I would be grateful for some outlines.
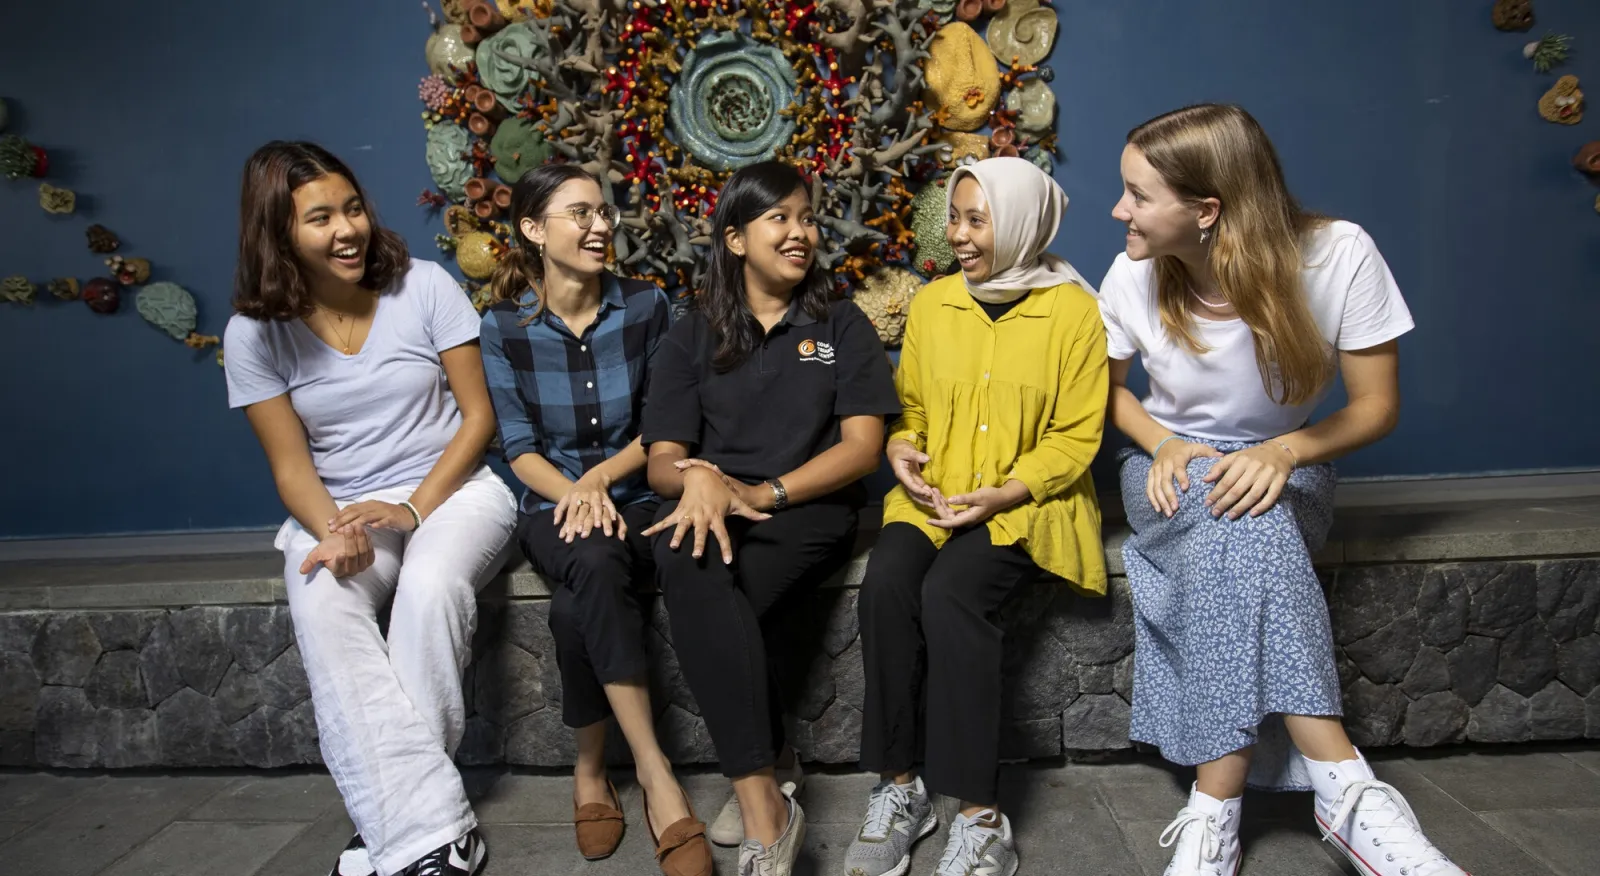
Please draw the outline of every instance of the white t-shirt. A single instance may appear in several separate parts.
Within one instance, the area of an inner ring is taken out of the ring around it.
[[[1177,434],[1223,441],[1261,441],[1301,428],[1328,389],[1303,404],[1288,407],[1275,401],[1264,388],[1256,361],[1253,337],[1243,321],[1194,319],[1197,339],[1210,350],[1197,355],[1167,336],[1160,319],[1152,260],[1134,262],[1124,253],[1117,256],[1100,287],[1099,302],[1107,331],[1108,353],[1112,359],[1127,359],[1138,353],[1149,378],[1150,394],[1142,403],[1154,420]],[[1303,284],[1312,316],[1326,341],[1337,350],[1361,350],[1395,339],[1415,326],[1393,276],[1370,236],[1359,225],[1335,220],[1313,232],[1306,246]]]
[[[459,428],[462,417],[441,365],[440,352],[478,339],[480,318],[460,286],[436,263],[413,259],[407,271],[378,297],[377,309],[364,346],[347,357],[317,337],[300,318],[286,321],[258,320],[235,314],[224,332],[224,361],[231,408],[238,408],[286,394],[306,429],[315,468],[334,500],[346,501],[377,490],[419,482],[427,475]]]

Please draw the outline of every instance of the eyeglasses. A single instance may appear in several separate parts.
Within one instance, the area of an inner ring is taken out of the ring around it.
[[[586,230],[592,227],[596,216],[602,218],[612,228],[616,228],[620,217],[620,209],[615,205],[607,203],[594,208],[587,205],[580,205],[564,210],[550,211],[545,215],[567,215],[573,220],[579,229]]]

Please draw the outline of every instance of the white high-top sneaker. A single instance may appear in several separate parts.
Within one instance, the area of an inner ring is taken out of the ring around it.
[[[1355,760],[1336,763],[1306,760],[1315,792],[1315,817],[1323,837],[1342,851],[1363,876],[1471,876],[1453,863],[1425,837],[1408,803],[1397,789],[1376,779],[1369,765],[1358,752]]]
[[[1177,846],[1163,876],[1237,876],[1241,855],[1238,833],[1242,798],[1219,800],[1199,791],[1197,786],[1192,786],[1189,802],[1161,834],[1160,843],[1163,848]]]

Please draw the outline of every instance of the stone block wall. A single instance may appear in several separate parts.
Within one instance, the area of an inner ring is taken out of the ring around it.
[[[319,762],[315,721],[286,606],[244,605],[171,610],[0,612],[0,765],[67,767],[236,766],[270,767]],[[1346,568],[1326,573],[1348,728],[1361,746],[1431,746],[1463,741],[1490,743],[1600,738],[1600,559],[1497,563],[1407,564]],[[1115,578],[1111,597],[1097,600],[1039,587],[1019,595],[1002,612],[1008,638],[1005,666],[1003,754],[1012,759],[1126,748],[1132,681],[1132,618],[1126,583]],[[573,760],[572,736],[560,721],[561,693],[543,599],[484,602],[467,682],[469,721],[460,761],[562,766]],[[830,587],[809,596],[786,613],[773,636],[792,740],[805,760],[849,764],[857,758],[864,686],[854,590]],[[651,687],[665,749],[678,763],[714,763],[712,746],[692,693],[679,672],[667,620],[657,599],[650,606]]]

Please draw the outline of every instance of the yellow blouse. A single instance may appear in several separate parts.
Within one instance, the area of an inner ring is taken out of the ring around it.
[[[993,323],[955,274],[930,283],[913,299],[895,380],[904,412],[889,436],[910,441],[931,457],[924,469],[925,480],[949,497],[1016,479],[1027,485],[1032,499],[994,516],[986,524],[994,545],[1021,544],[1038,566],[1067,580],[1079,593],[1104,595],[1106,583],[1100,512],[1088,467],[1101,443],[1109,380],[1104,327],[1094,297],[1074,283],[1036,290]],[[885,499],[883,521],[914,524],[941,547],[949,532],[926,524],[931,511],[917,505],[898,483]]]

